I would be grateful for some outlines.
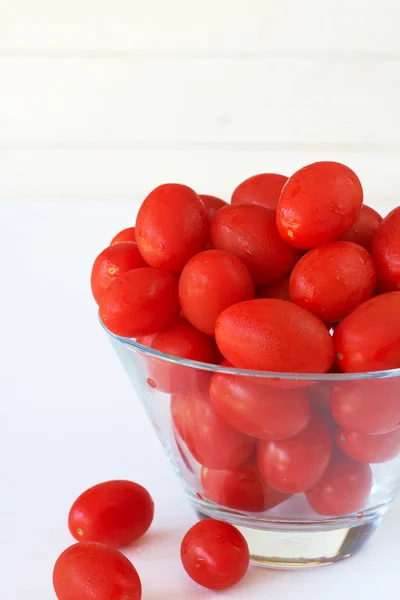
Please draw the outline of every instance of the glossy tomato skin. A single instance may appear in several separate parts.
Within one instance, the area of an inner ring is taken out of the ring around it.
[[[386,216],[379,225],[373,237],[371,248],[372,255],[377,269],[379,288],[382,291],[391,291],[400,290],[400,207],[397,207]]]
[[[297,248],[312,248],[336,240],[352,227],[358,218],[363,200],[363,192],[361,184],[356,174],[345,165],[335,162],[324,161],[311,164],[304,167],[291,176],[282,191],[276,211],[277,227],[283,239]]]
[[[367,205],[363,204],[359,215],[354,225],[339,239],[359,244],[367,250],[370,251],[373,237],[376,230],[382,220],[381,215],[376,211]]]
[[[278,232],[276,226],[274,213],[260,206],[249,205],[229,205],[220,209],[214,216],[210,224],[210,242],[212,248],[224,250],[240,258],[248,269],[256,285],[267,285],[278,281],[290,273],[299,256],[298,251],[283,241]]]
[[[246,541],[240,532],[230,524],[210,519],[206,519],[195,524],[185,535],[181,544],[181,561],[186,572],[195,582],[209,589],[218,590],[226,589],[238,583],[246,574],[250,561],[249,551]]]
[[[193,256],[204,249],[208,239],[208,233],[209,221],[207,211],[199,196],[189,187],[178,184],[164,184],[154,189],[143,202],[138,213],[136,223],[136,238],[139,249],[143,257],[150,266],[167,270],[174,273],[180,273],[187,261]]]
[[[307,491],[315,485],[323,475],[328,466],[332,451],[332,438],[329,426],[324,418],[319,413],[315,412],[306,428],[296,436],[278,441],[260,441],[257,450],[257,463],[259,471],[266,482],[280,492],[289,494]]]
[[[218,415],[206,394],[202,393],[173,394],[171,401],[171,411],[174,428],[180,437],[185,443],[194,458],[205,467],[212,469],[234,469],[242,464],[250,457],[254,450],[255,444],[254,440],[234,429]]]
[[[217,320],[215,329],[217,344],[224,357],[237,368],[284,372],[315,373],[327,372],[333,361],[334,353],[332,339],[325,325],[310,312],[290,302],[276,299],[256,299],[235,304],[223,311]]]
[[[211,379],[210,390],[210,397],[218,414],[233,427],[252,437],[269,440],[282,439],[296,435],[307,426],[310,418],[310,405],[304,389],[286,390],[267,386],[256,382],[256,378],[252,378],[220,373],[215,373]]]
[[[333,338],[336,352],[336,361],[343,372],[365,372],[400,368],[400,292],[390,292],[372,298],[359,306],[336,327]]]
[[[400,452],[400,429],[381,434],[371,435],[347,430],[340,428],[336,430],[335,439],[338,448],[345,454],[356,461],[368,463],[383,463],[391,460],[397,456]]]
[[[182,272],[179,282],[179,298],[183,313],[188,320],[199,330],[209,335],[213,335],[217,318],[225,308],[240,301],[254,298],[254,285],[250,273],[239,258],[222,250],[208,250],[198,254],[187,263]]]
[[[256,298],[272,298],[290,301],[289,288],[289,276],[283,279],[276,283],[265,286],[259,286],[256,291]]]
[[[272,211],[275,211],[283,188],[288,179],[286,176],[273,173],[262,173],[251,177],[239,184],[232,194],[231,204],[253,204],[261,206]]]
[[[322,477],[314,487],[306,493],[307,499],[312,508],[317,514],[329,516],[342,516],[359,511],[365,506],[372,487],[372,473],[369,465],[354,461],[339,452],[332,457],[332,461]]]
[[[68,519],[68,527],[73,537],[79,541],[93,541],[117,547],[122,547],[131,543],[143,535],[149,528],[152,522],[154,514],[154,503],[148,491],[137,483],[123,480],[116,480],[100,483],[90,488],[80,495],[71,507]]]
[[[210,220],[214,215],[216,211],[223,207],[227,205],[227,202],[215,196],[211,195],[203,194],[198,194],[203,203],[208,213],[208,216]]]
[[[206,499],[220,505],[228,507],[235,510],[254,512],[259,512],[270,509],[287,499],[288,495],[279,492],[264,482],[253,460],[249,461],[233,470],[213,470],[202,467],[201,474],[201,481],[204,495]]]
[[[396,377],[392,379],[371,379],[367,380],[338,382],[332,389],[330,401],[331,412],[336,422],[345,429],[371,435],[386,433],[398,429],[400,425],[400,414],[399,385]]]
[[[112,333],[126,337],[134,337],[154,334],[169,324],[180,310],[178,296],[178,280],[172,274],[158,269],[140,268],[125,273],[118,278],[102,296],[99,312],[102,322]]]
[[[100,253],[94,262],[91,274],[91,287],[94,300],[99,304],[103,295],[114,281],[115,281],[124,273],[131,270],[148,266],[142,257],[135,242],[125,242],[107,248]]]
[[[129,242],[136,242],[135,227],[130,227],[125,229],[124,229],[117,233],[113,238],[110,243],[110,245],[114,245],[118,243]]]
[[[120,600],[124,598],[131,600],[141,600],[142,593],[139,575],[131,563],[124,555],[114,548],[93,542],[81,542],[73,545],[66,549],[56,561],[53,572],[53,584],[58,600]]]
[[[359,305],[370,298],[374,294],[376,286],[376,270],[371,256],[364,248],[351,242],[337,241],[312,249],[298,261],[291,274],[289,284],[289,292],[291,300],[297,304],[309,310],[324,322],[334,322],[342,319]]]

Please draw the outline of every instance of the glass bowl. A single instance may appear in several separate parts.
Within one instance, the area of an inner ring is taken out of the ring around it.
[[[247,540],[253,563],[284,568],[324,565],[349,557],[366,543],[397,495],[400,482],[400,370],[353,374],[312,374],[273,373],[243,370],[194,362],[163,354],[129,339],[113,335],[103,325],[145,409],[192,506],[200,519],[211,517],[231,523],[238,527]]]

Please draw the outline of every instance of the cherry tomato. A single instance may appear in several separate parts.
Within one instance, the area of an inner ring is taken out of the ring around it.
[[[123,274],[117,279],[103,295],[100,304],[100,317],[103,323],[112,333],[126,337],[135,337],[145,335],[150,335],[157,332],[168,325],[179,311],[178,288],[178,280],[171,274],[162,270],[147,268],[139,268]]]
[[[372,487],[372,473],[369,465],[360,463],[352,460],[344,455],[337,453],[332,458],[330,465],[316,485],[306,493],[307,499],[309,503],[315,512],[321,515],[342,516],[359,511],[365,506]]]
[[[283,189],[278,203],[276,215],[278,230],[285,241],[299,248],[310,248],[336,240],[350,229],[356,221],[361,209],[363,198],[363,192],[361,184],[355,173],[345,165],[335,162],[317,162],[302,168],[291,176]]]
[[[400,428],[400,408],[399,385],[396,377],[392,379],[375,379],[356,381],[345,381],[334,385],[331,395],[330,404],[332,414],[337,423],[346,429],[372,435],[385,433]]]
[[[364,372],[400,368],[400,292],[390,292],[372,298],[359,306],[336,327],[333,338],[336,352],[336,361],[343,372]]]
[[[231,204],[253,204],[261,206],[275,212],[282,189],[288,179],[286,176],[273,173],[262,173],[251,177],[242,182],[233,192],[231,200]]]
[[[275,215],[261,206],[249,205],[229,205],[217,211],[210,223],[210,239],[211,247],[224,250],[240,258],[248,269],[256,285],[265,285],[279,281],[291,271],[299,256],[298,251],[282,240],[276,228]]]
[[[360,213],[355,223],[340,239],[343,240],[359,244],[369,251],[371,249],[371,245],[374,234],[382,219],[382,217],[372,208],[364,204],[362,205]]]
[[[391,291],[400,290],[400,207],[397,207],[388,214],[380,223],[374,235],[372,242],[371,250],[377,271],[379,287],[380,291]]]
[[[284,390],[259,384],[252,378],[220,373],[215,373],[211,379],[210,390],[210,397],[218,414],[234,428],[252,437],[269,440],[286,438],[295,435],[305,428],[310,418],[310,406],[306,394],[303,389]]]
[[[342,319],[359,305],[373,295],[376,285],[376,271],[370,254],[363,248],[357,244],[344,241],[337,241],[313,249],[300,259],[294,268],[290,277],[289,292],[291,300],[297,304],[311,311],[319,318],[325,322],[333,322]]]
[[[173,423],[176,431],[187,446],[189,451],[200,464],[211,469],[233,469],[244,463],[254,451],[254,440],[234,429],[221,418],[217,414],[212,404],[205,394],[185,394],[173,395],[171,401],[171,411]]]
[[[264,482],[259,473],[254,462],[250,460],[246,463],[233,470],[213,470],[202,467],[201,475],[201,479],[204,495],[209,501],[228,507],[235,510],[257,512],[268,510],[279,504],[288,498],[288,495],[279,492]]]
[[[373,463],[383,463],[391,460],[397,456],[400,452],[400,429],[381,434],[372,435],[341,429],[337,429],[335,436],[337,446],[345,454],[351,458],[360,462]]]
[[[276,299],[255,299],[236,304],[223,311],[216,322],[216,341],[224,357],[236,367],[240,368],[284,372],[313,373],[326,372],[333,362],[334,352],[332,339],[325,325],[310,312],[290,302]]]
[[[154,503],[147,490],[138,484],[133,482],[121,480],[115,480],[98,484],[92,487],[79,496],[72,506],[69,514],[68,523],[69,529],[73,537],[79,541],[94,541],[117,547],[126,546],[143,535],[151,525],[154,514]]]
[[[94,262],[91,275],[91,287],[94,299],[99,304],[103,295],[114,281],[118,279],[122,274],[130,270],[148,266],[142,257],[135,242],[121,243],[107,248],[100,253]]]
[[[240,301],[254,298],[254,285],[249,272],[240,259],[222,250],[209,250],[198,254],[189,261],[183,269],[179,282],[179,298],[183,313],[188,320],[197,328],[209,335],[213,335],[216,320],[222,311],[229,306]]]
[[[140,578],[135,568],[124,555],[114,548],[93,542],[83,542],[72,545],[60,555],[55,564],[53,574],[53,584],[58,600],[120,600],[124,598],[131,600],[141,600],[142,592]]]
[[[217,210],[222,207],[228,205],[225,201],[217,197],[210,195],[203,194],[199,194],[200,199],[202,200],[208,213],[209,219],[211,220]]]
[[[278,441],[261,441],[258,446],[257,453],[257,460],[258,468],[262,476],[268,484],[283,493],[294,493],[303,492],[313,487],[321,478],[328,466],[332,450],[332,439],[329,427],[324,418],[317,413],[314,413],[307,427],[296,436]]]
[[[136,242],[135,229],[135,227],[130,227],[125,229],[124,229],[115,235],[113,239],[111,241],[110,246],[118,243],[125,242]]]
[[[144,336],[138,336],[136,339],[137,342],[142,345],[151,348],[152,346],[152,342],[155,337],[158,334],[156,333],[153,334]]]
[[[152,348],[166,354],[200,362],[217,364],[219,360],[219,355],[214,339],[202,333],[181,317],[177,316],[170,325],[155,335],[151,342]],[[149,378],[152,382],[152,386],[165,393],[178,393],[206,388],[212,375],[208,372],[192,367],[175,364],[156,357],[146,357]]]
[[[165,184],[156,188],[149,194],[140,207],[136,222],[136,238],[139,249],[143,257],[150,266],[165,269],[174,273],[179,273],[190,258],[204,249],[208,239],[208,233],[209,223],[207,211],[201,199],[191,188],[178,184]]]
[[[195,582],[209,589],[220,590],[228,588],[239,582],[246,574],[249,564],[249,550],[245,538],[236,528],[230,524],[210,519],[197,522],[185,535],[181,544],[181,561],[186,572]]]
[[[290,301],[289,290],[289,278],[287,277],[276,283],[265,286],[259,286],[256,291],[256,298],[273,298]]]

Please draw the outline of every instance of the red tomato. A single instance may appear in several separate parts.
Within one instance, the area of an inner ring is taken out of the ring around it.
[[[110,246],[118,243],[125,242],[136,242],[135,229],[135,227],[130,227],[125,229],[124,229],[114,236],[114,237],[111,241]]]
[[[222,250],[209,250],[198,254],[187,263],[182,272],[179,282],[179,297],[182,310],[186,318],[198,329],[209,335],[213,335],[216,320],[222,311],[229,306],[240,301],[254,298],[254,285],[249,272],[240,259]]]
[[[122,274],[103,295],[100,304],[100,317],[105,326],[113,333],[125,337],[134,337],[152,334],[169,325],[172,320],[179,310],[178,289],[178,280],[171,274],[162,270],[147,268],[140,268]]]
[[[372,239],[377,228],[382,219],[382,217],[372,208],[364,204],[361,208],[359,215],[354,225],[339,239],[359,244],[369,251],[371,247]]]
[[[400,289],[400,207],[397,207],[388,214],[382,221],[378,227],[373,238],[371,250],[377,271],[379,287],[381,291],[394,291]]]
[[[143,259],[137,247],[136,243],[131,242],[129,243],[121,243],[107,248],[100,253],[94,262],[91,275],[91,285],[92,291],[95,301],[99,304],[103,295],[114,281],[118,279],[125,272],[135,269],[148,266]]]
[[[308,491],[306,495],[309,503],[315,512],[321,515],[342,516],[359,511],[365,506],[372,487],[372,473],[369,465],[360,463],[352,460],[339,453],[334,455],[328,468],[315,487]]]
[[[201,476],[202,485],[205,498],[212,502],[228,507],[235,510],[257,512],[268,510],[279,504],[288,498],[288,495],[279,492],[265,483],[261,477],[253,461],[249,461],[243,465],[233,470],[213,470],[202,467]]]
[[[142,592],[140,579],[136,570],[128,559],[124,555],[114,548],[93,542],[84,542],[72,545],[60,555],[55,564],[53,574],[53,584],[58,600],[120,600],[124,598],[131,600],[141,600]]]
[[[288,178],[282,175],[273,173],[262,173],[251,177],[242,182],[233,192],[231,202],[233,204],[253,204],[261,206],[272,211],[275,211],[282,190]]]
[[[211,247],[224,250],[240,258],[248,269],[256,285],[265,285],[279,281],[291,271],[299,256],[298,251],[283,241],[279,235],[276,226],[274,213],[260,206],[250,205],[229,205],[217,211],[210,223],[210,239]]]
[[[234,429],[218,416],[213,406],[205,394],[188,393],[188,394],[173,395],[171,401],[171,411],[173,423],[176,431],[187,446],[190,452],[199,463],[211,469],[233,469],[244,463],[254,451],[254,440]]]
[[[252,437],[269,440],[286,438],[295,435],[305,428],[310,418],[310,406],[306,394],[303,389],[284,390],[257,383],[253,378],[219,373],[215,373],[211,379],[210,390],[210,397],[218,414],[234,428]]]
[[[136,238],[139,249],[143,257],[150,266],[164,269],[178,274],[190,258],[204,249],[208,239],[208,229],[209,223],[207,211],[201,199],[191,188],[178,184],[164,184],[154,189],[143,202],[138,213],[136,223]]]
[[[265,286],[259,286],[256,291],[256,298],[272,298],[290,301],[289,290],[289,278],[287,277],[276,283]]]
[[[373,261],[369,253],[359,245],[344,241],[337,241],[313,249],[300,259],[294,268],[290,277],[289,292],[291,300],[297,304],[311,311],[319,318],[325,322],[333,322],[342,319],[359,305],[373,295],[376,285],[376,273]]]
[[[140,344],[149,348],[153,347],[152,346],[152,342],[155,337],[158,334],[156,333],[153,334],[145,336],[138,336],[136,339],[136,341]]]
[[[79,541],[94,541],[117,547],[126,546],[143,535],[151,525],[154,514],[154,503],[147,490],[138,484],[133,482],[121,480],[115,480],[98,484],[92,487],[79,496],[72,506],[69,514],[68,523],[69,529],[73,537]]]
[[[228,588],[239,582],[246,574],[249,564],[249,550],[245,539],[239,531],[229,523],[208,519],[196,523],[185,535],[181,544],[181,561],[186,572],[195,582],[209,589],[220,590]]]
[[[361,184],[355,173],[343,164],[332,162],[317,162],[304,167],[291,176],[283,189],[278,203],[276,215],[278,230],[285,241],[299,248],[310,248],[336,240],[353,226],[359,216],[363,199],[363,192]]]
[[[351,458],[360,462],[373,463],[383,463],[393,459],[400,453],[400,429],[382,434],[372,435],[341,429],[337,429],[335,436],[337,446],[345,454]]]
[[[346,429],[372,435],[392,431],[400,427],[400,408],[399,385],[397,377],[392,379],[375,379],[355,381],[346,381],[336,384],[333,388],[330,401],[331,412],[337,423]]]
[[[336,327],[333,338],[336,352],[336,361],[343,372],[365,372],[399,368],[400,364],[400,292],[389,292],[372,298],[358,307]]]
[[[259,442],[257,453],[257,464],[262,477],[273,487],[283,493],[294,493],[303,492],[313,487],[320,479],[326,470],[330,460],[332,449],[332,440],[329,427],[324,418],[317,413],[314,413],[307,427],[296,436],[278,441],[263,441]]]
[[[228,205],[225,201],[217,197],[210,195],[203,194],[199,194],[200,199],[202,200],[208,213],[209,219],[211,220],[217,210],[222,207]]]
[[[216,341],[224,357],[236,367],[240,368],[284,372],[313,373],[326,372],[332,364],[334,355],[332,339],[325,325],[310,312],[290,302],[276,299],[255,299],[235,304],[222,312],[216,323]]]

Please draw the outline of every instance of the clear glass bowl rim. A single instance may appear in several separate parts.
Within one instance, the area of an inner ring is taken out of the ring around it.
[[[99,322],[109,336],[121,344],[130,348],[137,352],[162,360],[166,362],[190,368],[213,372],[223,373],[248,377],[256,377],[262,379],[308,381],[312,382],[325,381],[337,382],[376,379],[384,379],[400,377],[400,368],[378,371],[354,373],[301,373],[273,372],[233,368],[190,360],[166,354],[143,345],[130,338],[123,337],[113,333],[106,327],[98,314]]]

